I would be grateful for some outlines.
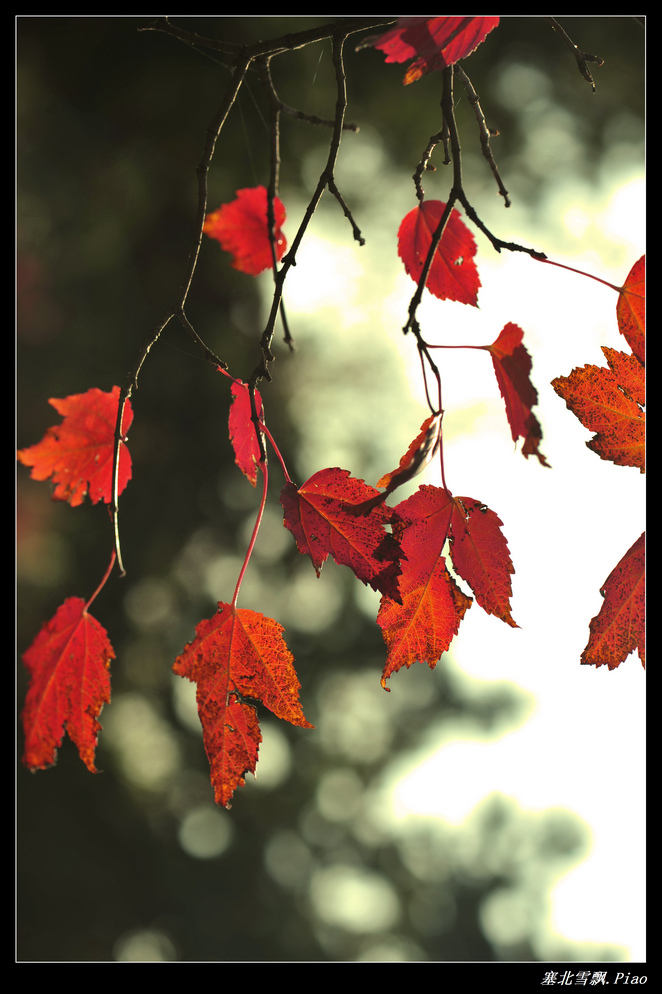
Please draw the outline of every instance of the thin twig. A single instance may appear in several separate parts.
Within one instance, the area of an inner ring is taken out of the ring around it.
[[[467,92],[468,99],[474,109],[474,113],[478,124],[482,151],[493,173],[499,190],[499,194],[504,197],[504,207],[511,207],[511,202],[501,178],[492,151],[490,143],[491,132],[487,125],[478,96],[469,78],[457,62],[454,67],[454,73],[463,84]]]
[[[554,17],[545,17],[555,31],[559,34],[574,56],[579,70],[584,79],[590,83],[593,92],[596,93],[596,87],[591,73],[586,63],[591,62],[601,66],[604,64],[604,60],[598,56],[583,52],[578,47],[572,40],[564,29]]]

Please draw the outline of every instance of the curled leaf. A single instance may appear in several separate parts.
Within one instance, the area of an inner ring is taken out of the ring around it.
[[[431,71],[440,71],[461,59],[468,57],[499,23],[499,17],[475,17],[467,16],[427,17],[398,17],[397,25],[380,36],[373,36],[364,40],[358,48],[374,47],[385,53],[387,63],[393,62],[400,63],[416,58],[405,74],[403,82],[406,86]]]
[[[504,327],[494,344],[482,347],[490,352],[497,380],[504,402],[513,440],[515,443],[520,437],[524,438],[522,453],[527,459],[529,455],[535,455],[543,466],[550,466],[545,457],[539,450],[539,445],[542,439],[542,429],[531,409],[539,402],[537,392],[530,379],[531,358],[523,343],[523,330],[509,321]]]

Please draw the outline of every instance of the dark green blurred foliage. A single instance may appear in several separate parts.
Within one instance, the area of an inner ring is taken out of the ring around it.
[[[201,619],[232,594],[232,585],[211,592],[214,563],[225,577],[244,556],[247,527],[260,499],[235,468],[227,434],[228,380],[213,372],[174,320],[146,361],[133,401],[135,420],[129,437],[135,475],[121,502],[120,523],[127,578],[110,580],[94,607],[117,652],[112,669],[113,700],[101,717],[111,728],[113,707],[149,715],[165,745],[175,757],[160,780],[131,778],[123,751],[99,740],[97,777],[88,774],[66,738],[54,769],[34,776],[18,768],[18,960],[98,961],[137,956],[126,936],[153,937],[156,958],[178,960],[335,960],[376,957],[389,943],[401,958],[440,960],[535,959],[527,928],[508,944],[487,939],[480,911],[491,894],[537,877],[522,866],[569,865],[585,852],[585,839],[570,815],[543,814],[530,821],[504,800],[492,799],[477,816],[471,858],[454,855],[458,840],[419,825],[406,841],[385,826],[380,837],[366,811],[389,758],[417,750],[452,716],[489,730],[517,720],[529,705],[508,689],[468,699],[443,667],[408,671],[390,696],[378,687],[384,652],[379,631],[355,604],[352,578],[330,567],[343,609],[327,630],[286,632],[301,682],[303,707],[316,732],[277,726],[291,756],[286,774],[273,789],[243,788],[219,824],[231,824],[231,843],[215,859],[192,858],[178,835],[188,813],[213,802],[201,738],[181,719],[170,667]],[[17,18],[18,242],[18,446],[33,445],[57,418],[47,399],[123,383],[142,343],[170,303],[182,279],[194,229],[197,162],[230,73],[219,61],[157,32],[140,32],[141,18]],[[502,82],[515,69],[571,117],[582,152],[571,164],[590,172],[615,142],[641,141],[643,31],[633,18],[574,18],[569,29],[576,43],[604,57],[594,96],[563,45],[542,18],[506,18],[466,64],[490,125],[500,131],[494,150],[512,194],[534,201],[545,175],[526,166],[527,123]],[[32,482],[22,467],[18,475],[18,649],[23,652],[66,596],[90,596],[107,566],[113,539],[104,508],[51,503],[47,484]],[[401,85],[403,66],[386,66],[379,51],[355,52],[351,38],[345,55],[349,97],[347,119],[362,127],[344,143],[381,138],[396,176],[411,176],[427,140],[440,126],[440,81],[431,75],[408,89]],[[186,311],[196,330],[237,376],[248,377],[258,360],[258,342],[267,313],[253,280],[233,270],[215,243],[204,245]],[[250,79],[222,134],[209,177],[211,210],[240,188],[268,181],[266,107],[256,79]],[[313,882],[329,880],[334,866],[353,867],[387,882],[396,903],[392,921],[373,931],[323,919]],[[330,118],[336,97],[328,42],[275,58],[272,73],[281,99],[308,113]],[[310,149],[326,154],[328,131],[283,118],[281,188],[310,196]],[[319,18],[250,17],[176,20],[202,34],[246,43],[323,23]],[[281,364],[297,362],[277,339],[273,384],[262,384],[270,426],[287,461],[296,457],[297,426],[289,423],[279,378]],[[499,205],[490,171],[478,153],[471,109],[459,98],[467,177]],[[320,802],[320,787],[337,773],[356,789],[353,814],[340,817]],[[259,569],[274,591],[295,577],[301,560],[292,545]],[[365,746],[345,727],[333,734],[333,697],[339,713],[366,730]],[[545,907],[545,876],[530,894],[532,919]],[[274,468],[270,500],[278,512],[279,475]],[[362,223],[360,192],[351,206]],[[19,700],[27,682],[19,665]],[[515,192],[508,170],[522,180]]]

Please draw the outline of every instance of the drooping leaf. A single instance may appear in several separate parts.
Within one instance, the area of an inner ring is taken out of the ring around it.
[[[261,456],[259,443],[252,418],[250,395],[248,385],[240,381],[235,381],[231,386],[232,399],[229,417],[229,435],[235,454],[235,462],[254,487],[256,486],[258,471],[258,464]],[[257,415],[262,421],[263,415],[263,408],[260,394],[256,389],[255,394],[255,402]]]
[[[514,572],[506,539],[501,530],[503,523],[497,515],[482,503],[467,497],[454,498],[453,514],[451,520],[451,557],[456,573],[470,585],[479,605],[489,614],[494,615],[512,627],[518,627],[511,614],[510,601],[512,594],[511,576]]]
[[[443,653],[447,651],[464,615],[471,604],[471,599],[461,591],[446,569],[445,561],[442,556],[436,562],[429,576],[423,580],[421,576],[419,586],[413,585],[408,575],[406,587],[402,591],[402,605],[398,604],[386,596],[382,598],[377,618],[387,649],[387,657],[381,680],[382,687],[386,689],[386,681],[395,672],[416,662],[426,663],[433,669]]]
[[[202,229],[205,234],[218,241],[223,249],[232,254],[232,266],[239,271],[255,276],[272,266],[273,262],[268,223],[268,208],[267,189],[263,186],[236,190],[236,199],[222,206],[217,210],[207,215]],[[276,258],[280,262],[288,245],[281,229],[286,219],[285,207],[279,197],[274,197],[275,239]]]
[[[494,344],[482,347],[490,352],[499,388],[505,403],[507,417],[510,425],[513,441],[517,442],[520,437],[524,439],[522,453],[527,459],[529,455],[535,455],[543,466],[550,466],[545,457],[538,449],[542,438],[542,429],[531,409],[539,402],[537,392],[530,380],[531,358],[523,343],[523,330],[509,321],[504,327]]]
[[[387,597],[382,598],[378,619],[389,652],[381,684],[395,671],[416,661],[427,662],[432,668],[443,652],[447,650],[472,600],[461,591],[448,572],[442,552],[448,539],[454,570],[471,588],[479,605],[511,626],[517,627],[510,610],[512,564],[507,544],[501,529],[502,523],[496,514],[477,501],[465,497],[455,498],[445,489],[423,484],[416,493],[396,506],[392,513],[393,532],[402,547],[402,572],[399,583],[403,604],[396,605]]]
[[[204,620],[197,625],[195,639],[187,645],[172,667],[175,673],[196,683],[198,711],[202,725],[204,742],[211,769],[211,778],[217,803],[227,807],[235,790],[245,784],[245,772],[255,772],[261,738],[257,716],[253,707],[241,699],[245,697],[260,701],[278,717],[300,727],[311,728],[303,713],[299,699],[300,686],[294,668],[294,660],[282,636],[283,628],[271,619],[251,610],[233,608],[230,604],[220,603],[212,619]]]
[[[30,683],[22,716],[25,739],[23,761],[31,770],[44,769],[55,763],[65,730],[78,749],[80,757],[91,772],[96,772],[94,762],[98,733],[101,728],[98,718],[104,704],[110,701],[109,665],[115,654],[104,629],[95,618],[85,611],[85,600],[71,597],[61,605],[52,619],[44,625],[31,646],[23,655],[23,661],[30,674]]]
[[[427,289],[439,299],[456,301],[477,306],[477,298],[480,281],[474,261],[476,241],[457,211],[453,208],[435,253],[426,284]],[[398,234],[398,253],[409,276],[416,282],[420,279],[433,237],[443,215],[445,204],[439,201],[424,201],[405,216],[400,226]]]
[[[590,638],[581,658],[582,664],[599,666],[606,664],[610,670],[619,666],[633,650],[637,650],[645,668],[645,537],[643,533],[623,557],[609,576],[601,589],[604,602],[598,614],[590,623]]]
[[[284,511],[284,523],[294,536],[300,553],[309,555],[318,576],[329,554],[339,564],[348,566],[362,582],[399,601],[398,582],[400,549],[393,536],[385,532],[384,525],[390,514],[382,504],[377,505],[367,517],[357,516],[353,507],[381,494],[363,481],[350,476],[348,471],[336,468],[329,468],[317,472],[298,489],[293,483],[286,483],[281,492],[281,501]]]
[[[416,58],[405,74],[403,82],[407,85],[432,71],[439,71],[459,60],[468,57],[499,23],[499,17],[399,17],[396,26],[383,34],[365,39],[358,48],[373,46],[387,55],[386,62],[402,63],[412,58]]]
[[[645,281],[645,256],[642,256],[633,266],[620,292],[617,307],[617,318],[620,331],[624,336],[637,359],[643,364],[645,363],[645,306],[646,302]]]
[[[557,377],[552,382],[553,388],[586,428],[597,433],[586,445],[603,459],[612,461],[618,465],[638,467],[643,474],[645,470],[645,415],[642,408],[645,395],[645,369],[636,357],[604,347],[603,351],[610,368],[589,365],[574,369],[568,377]]]
[[[86,495],[95,504],[101,500],[106,503],[112,503],[114,438],[121,389],[115,385],[110,393],[93,388],[84,393],[63,398],[53,398],[48,401],[64,419],[60,425],[49,428],[41,442],[17,452],[19,462],[32,467],[31,478],[42,481],[51,478],[55,486],[52,496],[54,500],[66,501],[73,507],[82,504]],[[122,493],[131,477],[131,459],[127,445],[123,441],[120,446],[118,495]],[[122,434],[125,438],[134,417],[130,403],[126,401],[123,415]]]

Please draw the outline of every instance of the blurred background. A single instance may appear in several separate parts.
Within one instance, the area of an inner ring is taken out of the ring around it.
[[[115,647],[111,703],[103,711],[95,777],[88,773],[67,737],[53,769],[33,776],[20,764],[23,736],[18,725],[17,958],[22,961],[636,961],[644,959],[644,672],[636,655],[612,673],[578,665],[603,581],[643,529],[643,484],[636,471],[603,463],[584,447],[588,434],[549,387],[550,380],[588,362],[604,364],[600,345],[625,348],[615,322],[616,294],[605,286],[521,256],[499,256],[478,232],[479,310],[428,298],[419,313],[425,337],[441,344],[490,344],[509,319],[521,325],[532,360],[549,470],[515,452],[488,357],[472,350],[442,353],[447,477],[452,491],[482,500],[501,516],[515,566],[512,630],[472,606],[453,645],[434,670],[418,665],[379,687],[386,652],[375,619],[379,599],[331,561],[318,579],[282,524],[280,467],[271,459],[269,503],[239,603],[279,620],[296,661],[304,712],[316,730],[294,729],[257,706],[264,736],[258,770],[225,811],[214,805],[192,685],[171,674],[172,663],[219,600],[230,600],[260,500],[235,465],[227,431],[229,383],[210,369],[173,321],[142,368],[130,437],[134,478],[121,500],[120,526],[127,577],[109,581],[93,608]],[[33,445],[58,418],[47,399],[123,384],[146,336],[160,321],[182,279],[195,224],[197,163],[230,75],[221,61],[158,32],[140,32],[142,18],[17,18],[18,448]],[[325,193],[284,290],[296,351],[291,355],[277,329],[272,383],[261,385],[268,422],[296,482],[335,464],[372,483],[395,466],[427,414],[414,345],[402,332],[414,287],[395,254],[399,220],[416,205],[412,175],[430,136],[440,129],[441,79],[432,75],[403,88],[403,70],[352,37],[346,45],[348,116],[361,130],[343,137],[336,179],[367,242],[360,249],[337,204]],[[603,58],[594,94],[545,18],[506,18],[465,64],[492,129],[494,154],[514,206],[505,209],[481,150],[467,97],[456,91],[466,193],[493,232],[620,285],[644,248],[644,29],[635,17],[563,19],[573,42]],[[19,657],[67,596],[90,597],[109,562],[113,536],[103,508],[59,504],[21,466],[17,475],[17,640]],[[243,379],[254,369],[270,300],[271,278],[238,274],[215,242],[205,240],[186,312],[201,338]],[[249,78],[220,138],[209,177],[209,210],[268,178],[267,107],[256,78]],[[281,196],[289,213],[284,235],[291,241],[326,160],[330,131],[282,116]],[[276,57],[272,75],[281,99],[306,113],[332,118],[336,92],[328,42]],[[322,18],[175,18],[175,24],[207,36],[246,44],[325,23]],[[439,148],[424,182],[427,197],[445,200],[451,182]],[[400,494],[438,481],[433,470]],[[19,662],[19,711],[28,681]]]

